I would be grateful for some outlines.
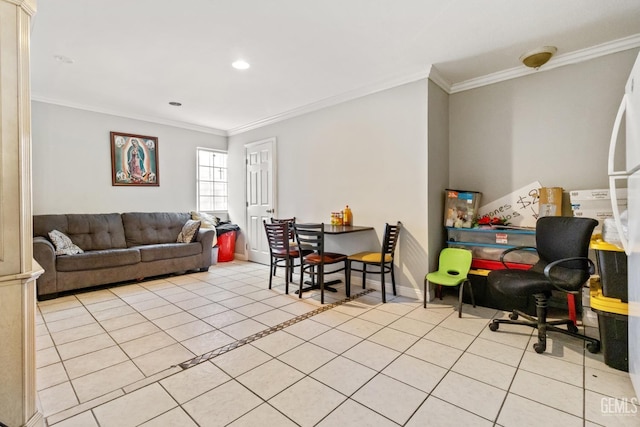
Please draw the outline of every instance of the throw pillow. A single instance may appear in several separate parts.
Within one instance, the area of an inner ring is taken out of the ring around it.
[[[191,211],[191,220],[197,220],[201,221],[201,228],[206,229],[214,229],[218,225],[219,219],[216,217],[203,212]]]
[[[85,252],[72,242],[70,238],[63,233],[57,230],[52,230],[48,234],[56,249],[55,254],[58,255],[72,255],[77,254]]]
[[[183,227],[177,238],[177,243],[190,243],[196,240],[197,234],[201,225],[201,221],[188,220]]]

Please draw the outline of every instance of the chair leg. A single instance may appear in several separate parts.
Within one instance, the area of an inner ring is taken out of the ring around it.
[[[362,288],[365,289],[366,287],[366,263],[363,263],[362,280]]]
[[[424,280],[423,299],[424,297],[423,305],[426,310],[427,304],[427,286],[428,280],[427,282],[426,276]]]
[[[272,289],[272,278],[275,273],[274,270],[275,272],[274,260],[272,256],[271,258],[270,262],[270,266],[269,285],[269,289]]]
[[[285,293],[288,294],[289,286],[290,272],[289,274],[290,264],[290,260],[288,256],[285,259]]]
[[[302,294],[304,278],[304,265],[301,261],[300,281],[298,294],[300,299],[301,297],[302,299]]]
[[[382,302],[385,303],[386,303],[386,293],[385,280],[384,263],[381,263],[381,284],[382,298]]]
[[[320,287],[321,295],[321,304],[324,304],[324,265],[321,263],[318,268],[318,278]]]
[[[394,264],[392,260],[390,269],[391,271],[391,276],[393,292],[394,296],[397,295],[396,290],[395,277],[394,268]]]
[[[351,267],[351,261],[347,259],[345,262],[345,289],[346,297],[350,297]]]
[[[459,285],[459,302],[458,313],[458,317],[461,318],[462,307],[463,303],[462,299],[463,295],[464,286],[464,282]]]
[[[543,353],[546,349],[546,333],[547,327],[546,322],[548,299],[546,296],[547,295],[539,294],[534,295],[536,302],[537,325],[538,333],[538,342],[533,345],[534,350],[538,353]]]
[[[468,285],[468,287],[470,294],[473,307],[475,308],[476,306],[475,300],[473,292],[473,288],[470,280],[466,280],[466,282]],[[463,284],[464,286],[464,283]]]

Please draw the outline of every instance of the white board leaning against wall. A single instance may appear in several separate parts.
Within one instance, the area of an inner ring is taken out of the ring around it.
[[[511,193],[501,198],[479,208],[479,214],[481,217],[487,215],[492,218],[497,217],[504,220],[510,226],[526,228],[535,228],[535,226],[539,211],[538,206],[540,183],[536,181]]]

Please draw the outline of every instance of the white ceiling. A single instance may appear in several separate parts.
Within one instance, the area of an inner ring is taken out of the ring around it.
[[[544,45],[556,45],[559,53],[544,69],[563,56],[606,43],[632,47],[640,45],[640,0],[218,0],[39,0],[33,23],[31,45],[32,98],[36,100],[225,134],[238,131],[331,102],[427,76],[432,64],[439,74],[441,86],[455,86],[471,80],[523,66],[517,60],[523,52]],[[249,61],[252,67],[244,72],[233,69],[230,63],[239,58]],[[56,59],[56,55],[73,59],[72,65]],[[169,101],[180,101],[183,107],[168,106]]]

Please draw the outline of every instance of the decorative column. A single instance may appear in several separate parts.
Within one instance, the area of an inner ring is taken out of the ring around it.
[[[43,269],[32,259],[31,146],[30,79],[29,64],[30,20],[35,11],[35,0],[0,0],[0,347],[0,422],[10,427],[19,426],[44,426],[44,419],[37,406],[35,350],[35,324],[36,304],[35,281]]]

